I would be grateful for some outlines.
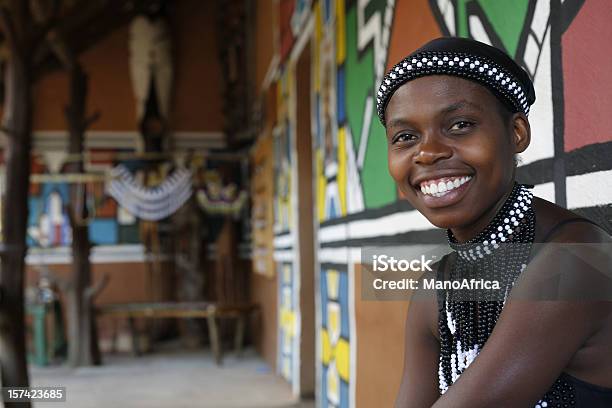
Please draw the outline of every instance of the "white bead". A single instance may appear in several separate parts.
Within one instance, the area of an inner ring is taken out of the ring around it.
[[[408,70],[412,70],[412,65],[408,65],[407,68]]]
[[[453,60],[452,62],[451,60],[449,63],[450,66],[453,66],[454,64]]]

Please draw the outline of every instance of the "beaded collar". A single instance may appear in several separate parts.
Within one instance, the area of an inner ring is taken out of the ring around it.
[[[527,243],[521,238],[526,237],[533,237],[534,222],[526,222],[532,217],[536,217],[531,205],[533,197],[533,195],[527,186],[515,183],[512,192],[494,218],[488,226],[474,238],[464,243],[459,243],[454,236],[449,228],[447,234],[449,246],[456,251],[461,258],[468,261],[475,261],[491,255],[495,249],[499,248],[502,243]]]

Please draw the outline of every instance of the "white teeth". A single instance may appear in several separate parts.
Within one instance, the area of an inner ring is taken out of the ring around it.
[[[464,184],[472,178],[471,176],[466,176],[460,177],[445,182],[441,181],[437,183],[431,181],[431,184],[427,184],[427,182],[421,184],[421,192],[424,194],[432,195],[436,197],[440,197],[446,195],[450,191],[454,189],[459,187]]]

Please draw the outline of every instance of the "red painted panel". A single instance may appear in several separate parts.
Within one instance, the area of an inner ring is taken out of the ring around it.
[[[291,23],[291,18],[293,15],[295,8],[295,0],[281,0],[279,4],[279,23],[280,49],[280,57],[282,62],[287,58],[295,40],[292,32]]]
[[[609,52],[610,42],[612,38],[612,9],[608,0],[589,0],[584,4],[576,17],[562,38],[562,47],[564,92],[565,152],[590,144],[612,141],[612,53]]]
[[[441,36],[442,34],[438,25],[431,11],[428,0],[413,0],[411,1],[397,1],[395,7],[386,67],[389,69],[398,62],[413,51],[428,41]]]

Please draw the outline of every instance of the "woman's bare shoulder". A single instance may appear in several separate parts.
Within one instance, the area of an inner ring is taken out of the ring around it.
[[[577,213],[535,196],[534,203],[534,208],[536,212],[536,242],[577,243],[612,243],[612,238],[609,233],[604,227],[585,217]]]

